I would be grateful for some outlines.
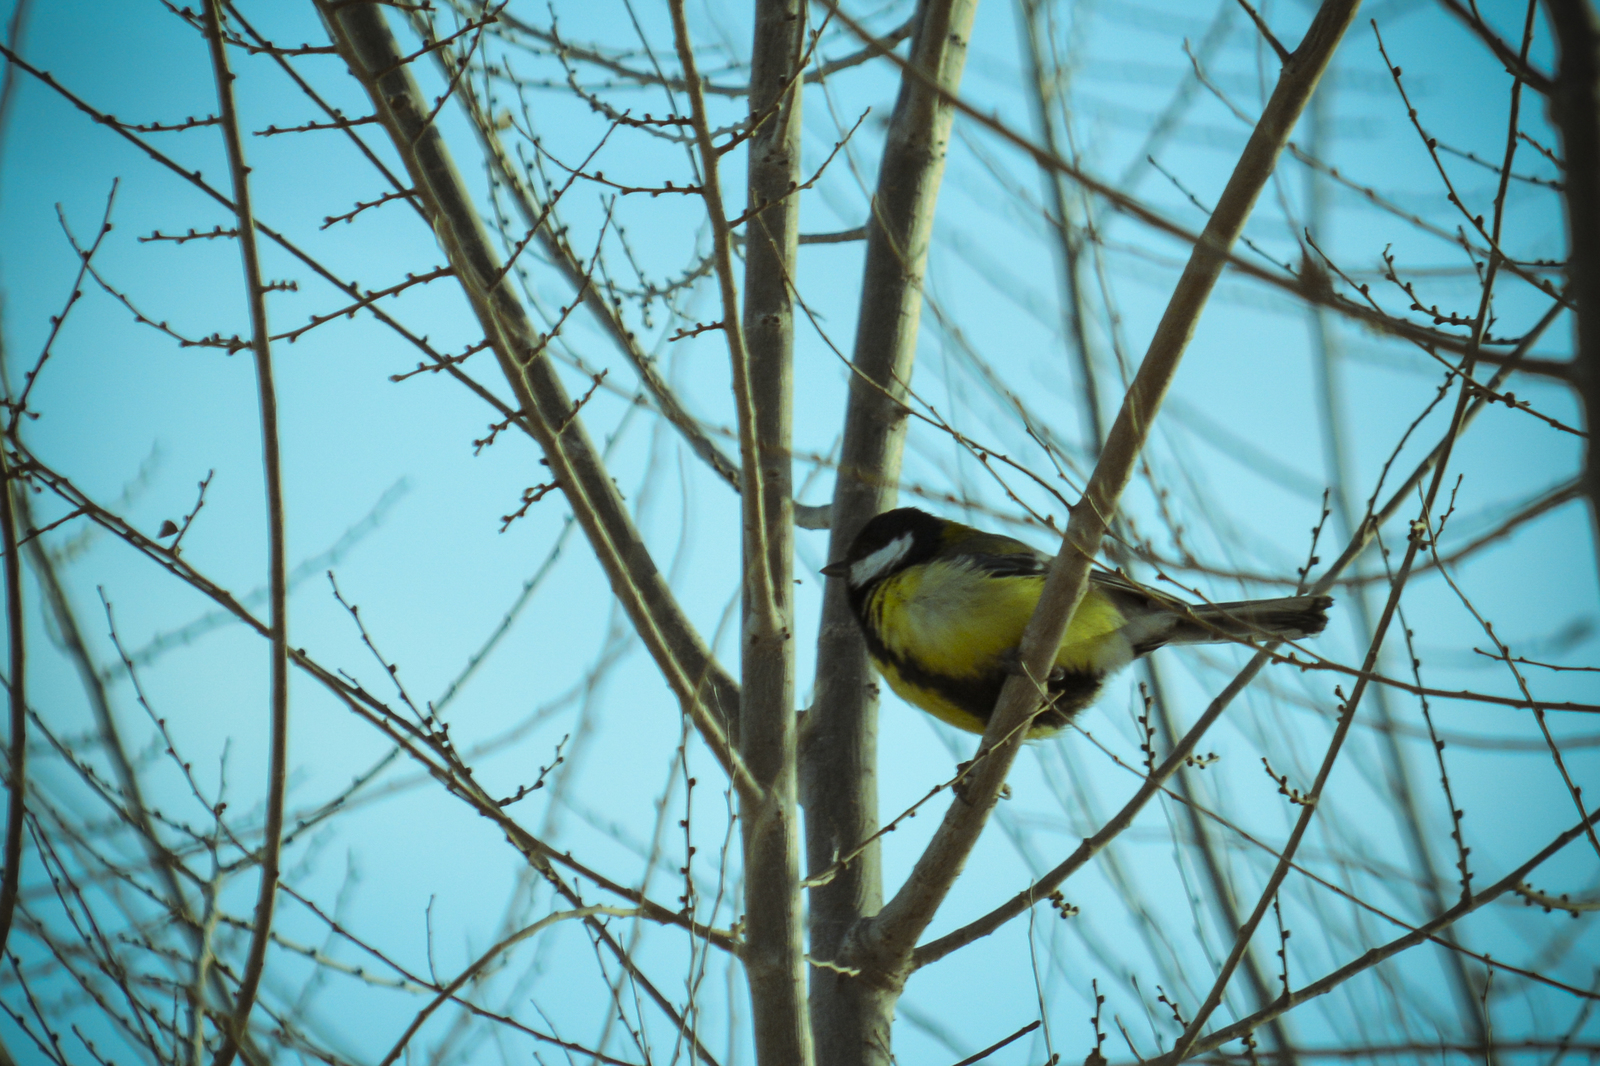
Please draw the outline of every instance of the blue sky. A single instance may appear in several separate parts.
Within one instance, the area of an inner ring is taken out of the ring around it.
[[[353,541],[294,590],[291,641],[380,691],[387,683],[328,589],[328,567],[417,702],[443,694],[557,544],[567,513],[557,494],[499,533],[522,490],[542,479],[533,442],[508,434],[475,455],[493,411],[440,374],[391,383],[419,358],[396,334],[359,315],[276,345],[292,561]],[[715,886],[727,812],[711,761],[691,742],[685,759],[700,783],[686,809],[678,712],[648,659],[631,643],[600,683],[583,686],[618,617],[582,537],[570,535],[532,600],[448,711],[461,747],[531,724],[476,765],[497,792],[529,782],[566,738],[556,784],[519,807],[522,821],[598,867],[637,882],[665,794],[667,833],[653,892],[675,896],[684,839],[698,846],[697,874]],[[147,532],[193,508],[196,482],[215,472],[184,557],[241,596],[266,582],[255,376],[248,356],[177,345],[88,281],[34,387],[26,439],[43,459]],[[1326,478],[1307,311],[1284,293],[1229,274],[1197,331],[1150,450],[1166,498],[1136,484],[1127,513],[1164,556],[1176,544],[1163,505],[1207,569],[1292,577],[1304,561]],[[1211,925],[1175,806],[1145,812],[1116,855],[1067,885],[1079,918],[1040,913],[913,980],[897,1037],[901,1062],[954,1060],[933,1018],[970,1052],[1041,1014],[1051,1023],[995,1062],[1084,1053],[1090,978],[1098,978],[1144,1054],[1163,1030],[1132,992],[1176,972],[1181,1002],[1195,1004],[1227,943]],[[141,242],[138,237],[230,224],[223,208],[24,76],[0,168],[0,283],[11,380],[34,363],[78,269],[55,206],[81,241],[93,236],[115,181],[114,225],[94,266],[147,316],[190,338],[246,331],[240,266],[231,241]],[[961,341],[1063,442],[1076,479],[1086,470],[1075,363],[1065,345],[1039,175],[1020,155],[958,122],[939,211],[914,388],[961,432],[1049,477],[1050,465],[1005,396],[984,385]],[[431,934],[442,974],[490,944],[503,911],[550,906],[515,894],[523,866],[489,826],[395,766],[359,805],[292,848],[290,882],[423,968]],[[1483,159],[1503,153],[1508,79],[1463,28],[1430,5],[1389,2],[1365,10],[1338,54],[1322,140],[1303,124],[1295,139],[1403,209],[1450,231],[1460,223],[1394,90],[1366,19],[1375,18],[1430,135]],[[562,330],[561,352],[612,373],[582,415],[597,440],[612,436],[615,476],[688,612],[727,663],[736,662],[737,502],[650,412],[632,407],[633,377],[596,327],[577,313]],[[1113,178],[1127,170],[1216,13],[1208,6],[1100,1],[1061,10],[1057,46],[1071,59],[1072,139],[1087,169]],[[156,3],[34,8],[21,52],[74,92],[126,122],[170,122],[216,109],[202,38]],[[247,138],[259,218],[303,241],[333,271],[376,289],[444,262],[425,224],[398,202],[321,231],[320,222],[382,192],[380,179],[335,132]],[[239,626],[217,626],[152,657],[141,680],[200,779],[247,819],[262,801],[267,649]],[[1595,558],[1587,514],[1571,502],[1471,558],[1457,581],[1518,655],[1572,665],[1595,662]],[[1019,760],[1012,797],[931,932],[948,929],[1025,885],[1130,795],[1136,782],[1083,736],[1067,736]],[[1462,742],[1447,749],[1482,886],[1575,819],[1528,712],[1441,699],[1434,719]],[[1223,756],[1197,785],[1221,812],[1278,843],[1295,817],[1258,762],[1307,783],[1320,761],[1335,701],[1332,675],[1271,670],[1205,742]],[[1413,920],[1421,913],[1385,791],[1378,740],[1362,719],[1306,859],[1346,888]],[[79,519],[49,535],[100,663],[114,663],[97,589],[113,606],[124,646],[139,650],[208,614],[203,598]],[[896,83],[886,66],[845,72],[804,102],[808,173],[869,106],[860,130],[802,201],[803,230],[822,233],[861,224]],[[1443,378],[1423,353],[1336,322],[1354,496],[1364,501],[1393,447]],[[1578,469],[1580,439],[1494,405],[1457,447],[1459,542]],[[1335,187],[1320,245],[1394,307],[1404,307],[1373,273],[1386,246],[1441,308],[1473,311],[1478,293],[1462,252]],[[1103,382],[1117,381],[1113,343],[1138,360],[1188,249],[1095,206],[1116,323],[1096,287],[1090,332]],[[1390,975],[1417,995],[1403,1001],[1369,978],[1293,1015],[1300,1040],[1433,1038],[1453,1024],[1434,953],[1417,952]],[[1249,129],[1202,89],[1156,170],[1141,173],[1137,193],[1192,230],[1220,190]],[[295,679],[291,806],[310,810],[384,754],[382,739],[302,678]],[[607,1007],[586,939],[573,926],[526,947],[492,993],[530,998],[578,1039],[594,1040]],[[667,344],[677,327],[717,316],[712,287],[630,318],[687,404],[713,427],[731,426],[726,351],[715,333]],[[1514,682],[1471,651],[1485,636],[1443,581],[1421,576],[1403,601],[1429,686],[1514,693]],[[1021,510],[948,435],[919,423],[908,445],[905,485],[965,500],[928,506],[996,529]],[[971,747],[888,698],[882,714],[882,811],[903,810]],[[634,260],[651,281],[673,277],[707,248],[702,206],[688,197],[633,197],[614,206]],[[1393,931],[1300,883],[1289,900],[1296,982],[1326,972]],[[1012,5],[981,7],[962,94],[1030,134]],[[332,977],[313,1016],[331,1044],[375,1059],[417,1008],[414,998]],[[836,442],[847,371],[822,335],[802,320],[796,344],[796,454],[829,454]],[[797,280],[832,346],[850,352],[862,245],[805,247]],[[72,667],[53,651],[31,587],[32,702],[61,735],[81,735],[91,722]],[[1569,931],[1567,920],[1500,904],[1463,925],[1472,946],[1527,966]],[[546,150],[570,165],[592,150],[604,125],[557,80],[527,97]],[[1267,258],[1296,262],[1308,172],[1286,163],[1246,231]],[[266,60],[238,55],[238,95],[249,130],[307,122],[314,110]],[[384,304],[444,352],[480,339],[460,294],[439,282]],[[1507,246],[1526,259],[1560,258],[1564,240],[1557,197],[1519,182],[1507,202]],[[1237,107],[1254,115],[1272,75],[1238,14],[1206,69]],[[1244,654],[1229,648],[1161,655],[1179,719],[1192,721]],[[1516,1035],[1559,1035],[1576,1001],[1497,975],[1496,1024]],[[681,148],[619,131],[591,165],[623,183],[689,175]],[[269,304],[275,330],[344,304],[303,266],[269,245],[264,271],[300,285]],[[801,707],[808,698],[826,533],[798,534]],[[639,48],[624,4],[555,4],[564,38]],[[1137,763],[1131,672],[1080,723],[1096,741]],[[219,136],[208,128],[145,136],[217,187],[227,186]],[[1413,738],[1405,750],[1444,869],[1454,860],[1429,745]],[[743,54],[750,16],[740,7],[690,5],[697,41]],[[244,13],[279,43],[324,42],[309,5],[256,5]],[[580,255],[592,251],[609,191],[580,181],[561,207]],[[1593,895],[1597,857],[1575,845],[1539,872],[1540,887]],[[295,61],[349,115],[366,106],[334,56]],[[1545,309],[1540,296],[1510,280],[1497,301],[1498,332],[1519,333]],[[1582,418],[1568,392],[1546,380],[1513,380],[1516,395],[1569,426]],[[153,802],[194,817],[188,788],[155,748],[147,765]],[[930,811],[884,841],[891,889],[932,831]],[[639,949],[683,997],[683,938],[651,929]],[[1587,986],[1595,937],[1584,921],[1548,973]],[[1538,697],[1595,702],[1594,674],[1534,672]],[[551,317],[573,298],[565,283],[530,256],[526,293]],[[1445,154],[1464,201],[1486,210],[1494,174]],[[440,118],[474,189],[486,192],[470,134],[452,106]],[[1358,663],[1346,590],[1319,652]],[[1196,570],[1172,576],[1214,599],[1270,588]],[[1265,878],[1261,852],[1228,838],[1241,899]],[[155,735],[124,679],[112,696],[140,751]],[[304,963],[275,951],[268,994],[292,1000]],[[660,92],[600,85],[615,106],[667,112]],[[1453,395],[1399,455],[1405,470],[1439,437]],[[725,1026],[723,959],[711,960],[706,1031]],[[1274,4],[1265,16],[1292,43],[1310,16],[1305,4]],[[670,55],[664,7],[635,4],[642,35]],[[797,460],[803,501],[826,502],[833,474]],[[327,931],[285,901],[284,936],[317,942]],[[1595,781],[1594,749],[1579,742],[1566,755],[1578,783]],[[1412,734],[1424,728],[1414,698],[1392,694],[1394,715]],[[1572,343],[1565,318],[1534,349],[1564,359]],[[1540,103],[1524,98],[1524,130],[1553,144]],[[1550,716],[1557,737],[1592,737],[1585,715]],[[906,16],[900,4],[858,9],[882,30]],[[490,389],[507,394],[486,354],[466,365]],[[39,759],[42,780],[73,796],[65,767]],[[1515,169],[1548,178],[1552,168],[1523,145]],[[243,876],[222,897],[242,913],[255,888]],[[614,230],[607,269],[634,283]],[[1403,649],[1388,646],[1385,672],[1408,677]],[[1012,489],[1035,507],[1050,499],[1019,479]],[[1513,28],[1521,12],[1493,4],[1496,25]],[[830,31],[825,57],[854,47]],[[1044,547],[1045,531],[1005,525]],[[546,78],[557,66],[516,55]],[[487,1039],[467,1060],[497,1056]],[[44,494],[41,516],[66,513]]]

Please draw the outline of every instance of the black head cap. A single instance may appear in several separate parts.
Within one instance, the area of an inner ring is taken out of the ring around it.
[[[926,561],[939,550],[943,532],[948,523],[919,509],[907,507],[887,511],[870,519],[857,535],[845,557],[823,568],[823,574],[845,578],[853,599],[879,581],[912,565]]]

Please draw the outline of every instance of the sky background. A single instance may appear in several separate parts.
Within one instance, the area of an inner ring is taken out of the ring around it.
[[[328,586],[329,569],[416,702],[445,697],[457,747],[484,745],[479,780],[508,795],[563,753],[551,786],[513,810],[529,829],[664,900],[681,893],[684,841],[693,840],[705,914],[728,925],[738,871],[717,869],[729,821],[721,784],[649,661],[627,635],[597,566],[556,493],[500,532],[523,489],[542,480],[534,443],[509,433],[479,451],[493,410],[441,374],[395,382],[420,356],[393,333],[360,314],[275,344],[292,564],[291,642],[386,694],[387,682]],[[88,279],[34,385],[25,439],[43,460],[147,533],[189,512],[208,473],[206,504],[182,545],[187,561],[264,614],[266,542],[254,371],[249,356],[179,345]],[[1225,952],[1171,804],[1148,809],[1108,859],[1068,882],[1075,919],[1042,911],[912,980],[895,1034],[900,1062],[951,1062],[1042,1015],[1049,1024],[992,1060],[1020,1064],[1085,1054],[1093,978],[1144,1055],[1172,1036],[1154,986],[1193,1008]],[[1163,499],[1142,480],[1126,501],[1133,526],[1170,559],[1174,513],[1185,545],[1211,569],[1295,578],[1328,481],[1308,311],[1286,293],[1226,274],[1199,327],[1151,445]],[[35,365],[79,266],[62,226],[89,242],[116,192],[96,271],[146,316],[189,338],[246,333],[242,274],[232,241],[144,242],[138,238],[230,225],[231,213],[37,81],[21,74],[0,160],[0,288],[10,381]],[[981,445],[1050,477],[1051,461],[1021,426],[1019,399],[1058,442],[1070,500],[1091,465],[1037,169],[971,123],[957,123],[940,204],[913,388],[925,405]],[[264,791],[267,646],[197,594],[80,518],[46,535],[146,777],[151,802],[181,822],[198,810],[115,660],[103,596],[149,700],[207,793],[255,825]],[[1202,88],[1154,168],[1138,165],[1147,132],[1220,19],[1206,70],[1237,107],[1254,116],[1273,77],[1248,21],[1230,5],[1095,0],[1054,9],[1077,158],[1195,231],[1223,185],[1249,128]],[[454,974],[515,920],[551,907],[494,829],[400,764],[291,847],[285,881],[411,965]],[[1304,121],[1295,140],[1402,209],[1451,232],[1460,224],[1377,51],[1374,19],[1430,136],[1484,160],[1503,154],[1509,78],[1463,27],[1430,3],[1367,4],[1336,58],[1319,131]],[[580,310],[555,345],[575,396],[588,387],[583,366],[611,372],[583,412],[673,589],[724,663],[736,665],[737,501],[647,408],[624,361]],[[1064,738],[1033,745],[1014,772],[1012,794],[930,933],[944,932],[1020,889],[1120,806],[1138,782],[1096,745],[1137,766],[1137,674],[1129,671]],[[157,2],[33,5],[19,51],[92,106],[136,124],[212,114],[216,97],[203,38]],[[375,289],[444,263],[428,227],[399,202],[319,230],[383,186],[339,132],[247,138],[258,219],[294,236],[335,273]],[[1481,888],[1576,820],[1529,712],[1443,699],[1434,704]],[[1516,654],[1571,665],[1595,663],[1596,571],[1588,515],[1570,501],[1475,555],[1452,576]],[[1331,727],[1338,676],[1273,668],[1204,741],[1221,759],[1194,777],[1213,807],[1276,844],[1297,816],[1259,764],[1309,784]],[[796,279],[820,329],[800,319],[796,359],[797,498],[826,503],[845,392],[863,244],[806,245]],[[1424,914],[1386,790],[1370,696],[1304,856],[1325,877],[1410,921]],[[1465,543],[1579,468],[1580,438],[1492,405],[1457,447],[1447,486],[1464,473],[1445,546]],[[804,169],[813,174],[864,110],[862,125],[801,201],[805,233],[860,226],[897,82],[888,66],[867,64],[806,92]],[[1352,496],[1363,504],[1400,438],[1440,385],[1443,369],[1418,350],[1335,320]],[[703,204],[687,196],[624,196],[580,180],[560,205],[578,254],[591,255],[608,208],[607,269],[624,284],[672,279],[707,249]],[[1428,948],[1291,1015],[1304,1044],[1456,1039],[1460,1032],[1437,952]],[[1097,284],[1088,328],[1110,417],[1118,356],[1140,357],[1188,249],[1094,203],[1111,306]],[[1439,307],[1471,314],[1479,291],[1461,251],[1332,184],[1318,245],[1377,294],[1385,247]],[[593,1044],[608,1006],[586,936],[571,923],[526,946],[482,993]],[[384,740],[300,675],[293,682],[291,809],[312,811],[386,754]],[[676,329],[718,316],[713,285],[625,312],[687,405],[715,431],[731,427],[726,348],[715,332],[669,344]],[[918,422],[908,443],[904,488],[944,515],[1052,544],[950,435]],[[1486,637],[1453,591],[1432,572],[1409,587],[1402,606],[1429,686],[1514,694],[1513,679],[1474,651]],[[1499,902],[1461,927],[1468,945],[1581,987],[1596,981],[1593,924]],[[311,986],[308,1025],[353,1061],[376,1060],[421,1004],[415,996],[332,975]],[[946,777],[973,744],[886,695],[881,721],[881,810],[892,816]],[[1395,928],[1301,882],[1284,901],[1297,986],[1393,936]],[[549,58],[495,47],[538,85],[495,104],[534,126],[550,156],[575,166],[606,128]],[[981,6],[961,93],[1032,136],[1013,5]],[[672,53],[664,4],[596,1],[511,8],[569,40]],[[53,644],[30,581],[31,702],[58,736],[85,737],[92,724],[78,677]],[[1511,1038],[1600,1034],[1573,997],[1500,973],[1490,986],[1497,1032]],[[1258,260],[1298,263],[1309,171],[1286,162],[1246,230]],[[288,127],[319,117],[267,58],[235,57],[245,128]],[[1447,812],[1415,698],[1388,694],[1441,867],[1452,877]],[[1190,721],[1247,656],[1240,648],[1163,652],[1159,666],[1180,720]],[[1560,199],[1544,185],[1512,183],[1505,246],[1527,260],[1563,257]],[[461,351],[482,334],[447,281],[384,304],[442,351]],[[588,167],[628,185],[689,178],[682,147],[619,130]],[[709,1046],[747,1063],[747,1010],[725,959],[711,958],[702,992]],[[693,2],[689,21],[713,82],[749,47],[746,5]],[[826,533],[797,534],[800,708],[809,700]],[[270,299],[273,330],[289,329],[346,301],[269,243],[264,271],[299,285]],[[219,189],[228,187],[220,135],[211,127],[143,136]],[[280,45],[326,42],[310,4],[246,4],[242,13]],[[1538,886],[1593,898],[1600,861],[1577,843],[1539,870]],[[1551,715],[1574,780],[1592,787],[1599,769],[1590,715]],[[638,949],[680,999],[693,963],[679,934],[647,928]],[[295,66],[350,116],[368,106],[335,56],[305,56]],[[1544,312],[1544,297],[1510,280],[1496,296],[1497,335],[1518,335]],[[883,842],[891,892],[936,824],[938,804]],[[572,290],[532,253],[520,280],[536,313],[554,319]],[[1568,427],[1582,416],[1560,384],[1519,376],[1507,387]],[[1348,588],[1316,650],[1345,664],[1360,661]],[[484,168],[453,105],[439,119],[491,221]],[[461,1061],[527,1061],[528,1041],[503,1034],[452,1044]],[[1596,702],[1595,674],[1533,672],[1540,699]],[[1246,904],[1271,867],[1260,850],[1229,836],[1229,866]],[[267,996],[294,1002],[311,968],[280,947],[269,958]],[[1273,594],[1274,587],[1190,570],[1172,576],[1214,600]],[[1492,171],[1443,154],[1456,190],[1478,212],[1493,199]],[[663,94],[581,73],[614,106],[667,113]],[[1400,451],[1393,469],[1407,472],[1441,434],[1454,392]],[[469,682],[451,687],[537,574],[541,583]],[[290,941],[323,943],[327,927],[286,899],[279,928]],[[1280,39],[1298,42],[1311,11],[1282,1],[1262,9]],[[70,807],[79,785],[43,752],[36,773]],[[881,32],[910,11],[897,3],[848,8]],[[1559,318],[1533,352],[1566,359],[1572,324]],[[1012,477],[1017,496],[1062,522],[1066,514],[1035,486]],[[1524,96],[1524,130],[1554,145],[1540,101]],[[60,1008],[104,1040],[119,1039],[86,1003]],[[249,909],[252,874],[223,885],[224,907]],[[672,1056],[670,1027],[639,1017],[662,1062]],[[1549,180],[1554,168],[1523,144],[1515,170]],[[486,353],[466,368],[501,396],[508,392]],[[1491,3],[1489,17],[1511,37],[1521,8]],[[0,1040],[26,1061],[27,1037],[0,1018]],[[818,52],[826,60],[857,46],[830,28]],[[1408,677],[1404,648],[1390,641],[1383,670]],[[48,493],[34,497],[42,522],[67,513]],[[1552,53],[1541,23],[1531,59],[1548,69]],[[736,122],[739,103],[715,98],[714,122]],[[1110,1023],[1112,1061],[1132,1057]],[[745,159],[723,162],[735,190]],[[423,1043],[447,1038],[443,1014]]]

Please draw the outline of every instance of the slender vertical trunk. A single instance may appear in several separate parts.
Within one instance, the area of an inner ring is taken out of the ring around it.
[[[1600,16],[1590,0],[1545,0],[1545,7],[1557,41],[1559,62],[1551,104],[1552,117],[1560,133],[1565,170],[1563,191],[1568,231],[1567,294],[1576,307],[1574,377],[1584,409],[1586,427],[1592,435],[1600,425]],[[1581,484],[1589,502],[1596,549],[1600,553],[1600,459],[1592,439],[1588,443]]]
[[[910,380],[922,303],[922,282],[954,110],[935,88],[907,71],[890,122],[870,217],[848,408],[832,510],[830,558],[839,558],[864,523],[895,500],[905,432],[902,384]],[[808,715],[802,755],[808,866],[814,872],[823,870],[878,829],[876,770],[876,686],[842,582],[829,579],[820,630],[815,702]],[[833,1066],[889,1063],[893,1004],[899,993],[836,970],[816,966],[811,973],[810,1004],[818,1060]],[[878,911],[883,899],[879,850],[873,845],[810,896],[811,957],[825,962],[837,959],[855,925]],[[951,92],[959,86],[977,0],[923,0],[910,60],[936,85]]]
[[[765,568],[767,581],[745,585],[740,718],[740,752],[764,795],[758,810],[741,807],[745,877],[745,967],[751,998],[757,1060],[765,1066],[804,1066],[813,1060],[807,1009],[799,875],[792,577],[793,519],[791,447],[794,321],[791,285],[796,263],[801,147],[801,64],[806,42],[805,0],[757,0],[751,72],[748,208],[743,324],[757,456],[742,469],[742,493],[762,493],[762,529],[744,529],[745,574]],[[772,602],[755,603],[764,588]]]

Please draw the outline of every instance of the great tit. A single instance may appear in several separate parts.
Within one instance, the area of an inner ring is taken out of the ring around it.
[[[1021,637],[1040,597],[1051,558],[1021,541],[937,517],[915,508],[900,508],[875,516],[859,532],[845,557],[823,568],[822,574],[843,579],[873,662],[894,691],[910,703],[965,731],[983,733],[1007,675],[1017,672],[1016,656]],[[1326,626],[1330,596],[1301,596],[1215,604],[1191,604],[1144,587],[1117,573],[1093,570],[1087,590],[1068,627],[1046,686],[1051,700],[1035,717],[1028,736],[1035,738],[1056,733],[1095,698],[1106,678],[1132,661],[1164,645],[1296,639],[1319,634]]]

